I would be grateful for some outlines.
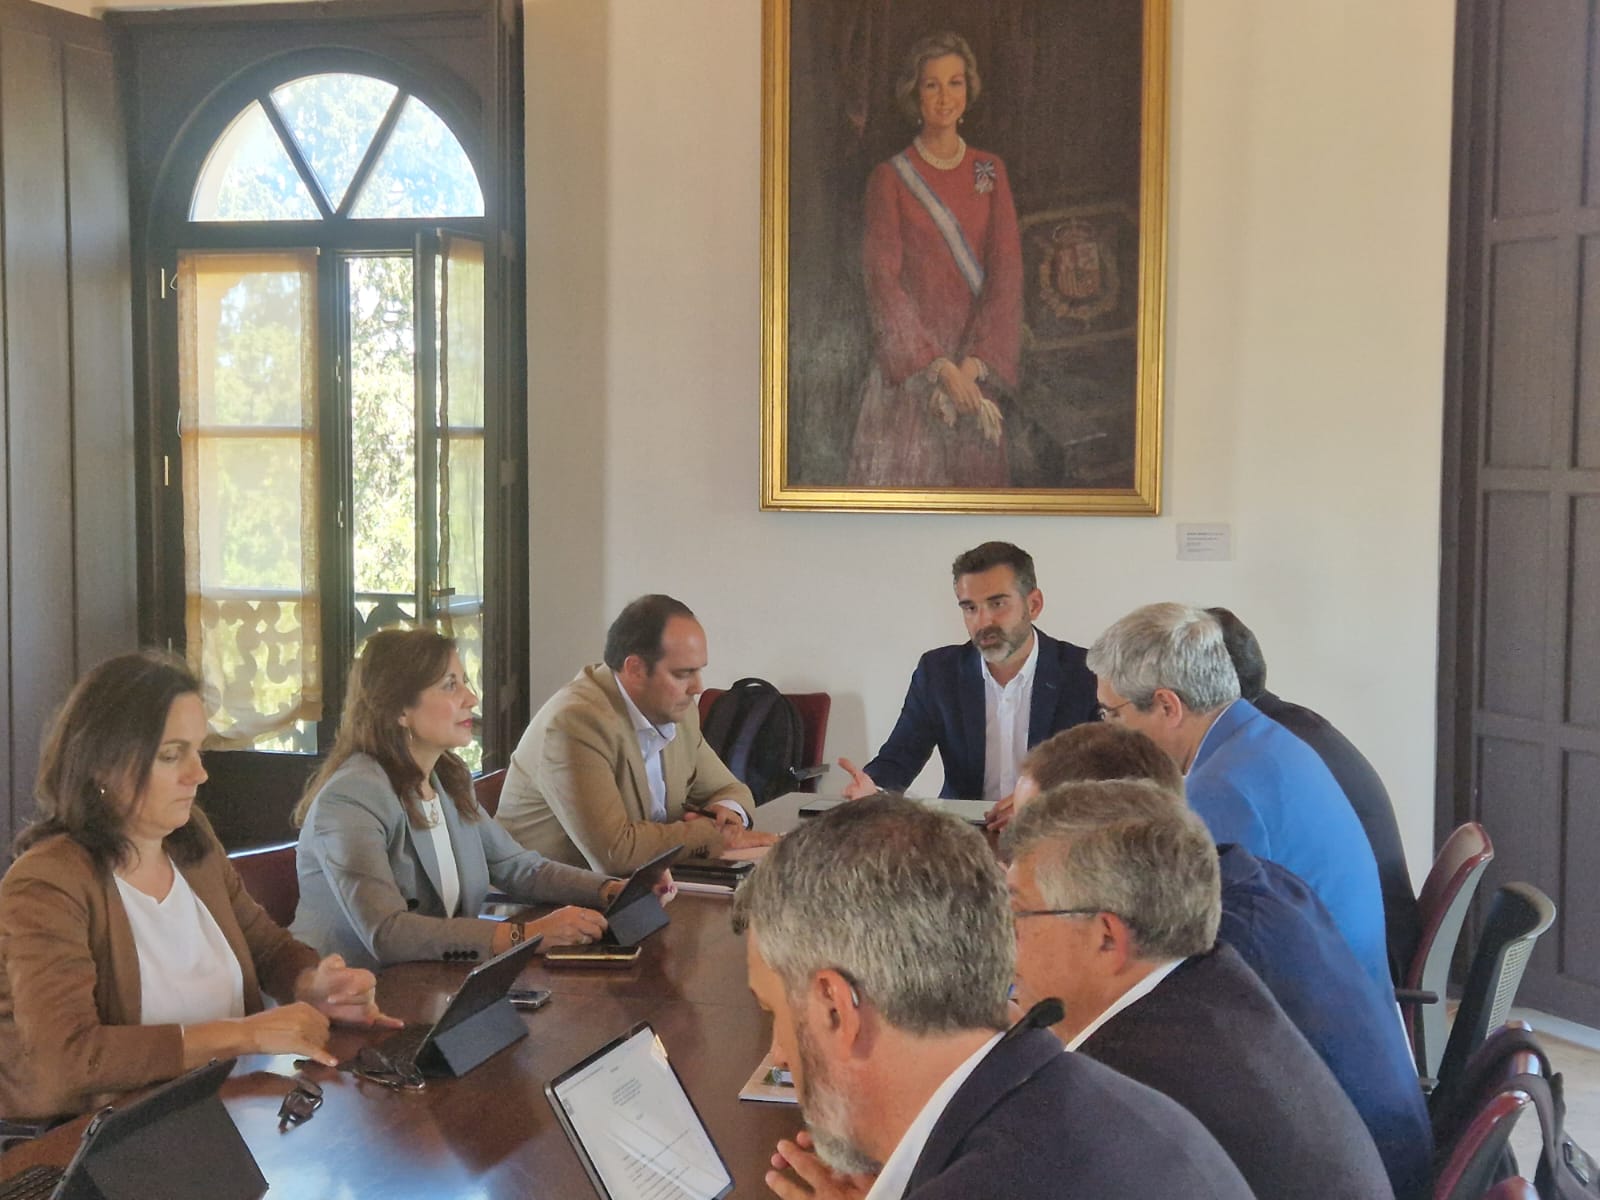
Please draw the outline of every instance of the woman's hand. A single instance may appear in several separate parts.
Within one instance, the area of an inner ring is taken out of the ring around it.
[[[985,400],[977,382],[977,365],[969,366],[965,364],[977,364],[978,360],[968,358],[962,368],[947,359],[941,361],[938,373],[940,386],[953,403],[959,413],[978,414]]]
[[[327,1017],[311,1004],[302,1001],[265,1010],[245,1018],[214,1021],[183,1027],[183,1059],[186,1070],[215,1059],[247,1054],[288,1054],[310,1059],[332,1068],[339,1060],[327,1050],[330,1025]]]
[[[597,910],[576,906],[568,906],[524,926],[526,936],[543,935],[542,947],[589,944],[599,939],[607,927],[606,919]]]
[[[340,954],[323,958],[315,969],[302,973],[295,987],[296,999],[310,1004],[331,1020],[343,1024],[397,1028],[404,1023],[382,1013],[376,1001],[376,979],[371,971],[348,967]]]

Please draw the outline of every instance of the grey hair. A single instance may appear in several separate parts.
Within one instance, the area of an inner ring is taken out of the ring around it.
[[[1107,680],[1115,691],[1142,711],[1149,708],[1158,687],[1170,690],[1192,711],[1206,714],[1240,697],[1239,681],[1218,620],[1202,608],[1170,602],[1147,605],[1121,618],[1100,635],[1087,654],[1087,667],[1097,675]]]
[[[1006,846],[1016,862],[1031,856],[1041,897],[1048,908],[1087,909],[1117,914],[1130,929],[1137,954],[1146,959],[1182,958],[1209,951],[1216,941],[1221,915],[1220,870],[1214,843],[1203,822],[1175,794],[1148,781],[1120,781],[1065,784],[1033,800],[1019,812],[1005,833]]]
[[[763,959],[780,978],[791,1001],[798,1005],[817,970],[834,969],[846,976],[892,1027],[917,1035],[1004,1029],[1015,962],[1015,940],[1005,878],[982,834],[960,821],[899,797],[876,797],[844,804],[803,824],[776,844],[735,895],[734,932],[750,932]]]
[[[954,54],[962,58],[966,77],[967,111],[976,103],[983,89],[975,55],[966,39],[950,30],[921,38],[912,45],[895,80],[894,93],[896,105],[914,126],[921,123],[921,111],[917,94],[924,65],[934,59]]]

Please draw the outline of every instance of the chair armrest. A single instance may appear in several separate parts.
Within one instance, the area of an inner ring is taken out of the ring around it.
[[[1401,1004],[1411,1003],[1422,1004],[1431,1004],[1438,1003],[1440,998],[1437,994],[1430,991],[1415,989],[1395,988],[1395,995],[1397,1002]]]
[[[822,777],[831,769],[830,764],[824,763],[809,767],[791,768],[790,773],[793,779],[798,783],[804,782]]]

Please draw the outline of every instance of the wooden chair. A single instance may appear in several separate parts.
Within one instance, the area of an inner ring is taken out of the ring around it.
[[[278,925],[286,928],[293,922],[299,898],[295,841],[234,851],[229,856],[246,890],[268,913]]]
[[[474,792],[477,802],[492,819],[496,815],[507,772],[506,768],[486,773],[474,778]]]
[[[1403,986],[1396,991],[1419,1075],[1430,1088],[1444,1053],[1448,1025],[1444,1003],[1451,962],[1465,916],[1494,850],[1485,828],[1469,822],[1456,829],[1444,843],[1425,881],[1418,900],[1420,935],[1417,949],[1405,973]]]

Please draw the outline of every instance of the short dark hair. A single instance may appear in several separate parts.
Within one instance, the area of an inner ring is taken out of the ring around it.
[[[1020,594],[1026,596],[1037,587],[1034,562],[1030,554],[1012,543],[991,540],[957,556],[952,563],[952,582],[965,575],[980,573],[999,566],[1008,566],[1013,570]]]
[[[43,748],[35,792],[36,816],[15,838],[17,854],[53,835],[64,834],[82,846],[98,871],[109,874],[132,850],[125,828],[133,806],[148,782],[172,705],[181,695],[203,695],[199,679],[181,660],[157,650],[118,656],[96,666],[77,682],[51,726]],[[189,822],[163,839],[173,860],[185,865],[201,858],[211,840],[204,817],[195,808]]]
[[[629,602],[608,628],[603,656],[604,663],[614,671],[620,671],[627,658],[637,655],[651,671],[665,653],[662,643],[665,628],[671,617],[678,616],[695,619],[692,611],[682,602],[663,594],[647,594]]]
[[[1069,783],[1134,779],[1148,781],[1180,797],[1184,795],[1183,777],[1175,761],[1143,732],[1111,722],[1089,722],[1064,730],[1036,745],[1021,763],[1020,772],[1032,779],[1042,793]]]
[[[1265,691],[1267,670],[1259,643],[1250,628],[1231,611],[1223,607],[1213,607],[1205,610],[1217,620],[1222,629],[1225,647],[1238,675],[1241,697],[1253,701]]]

